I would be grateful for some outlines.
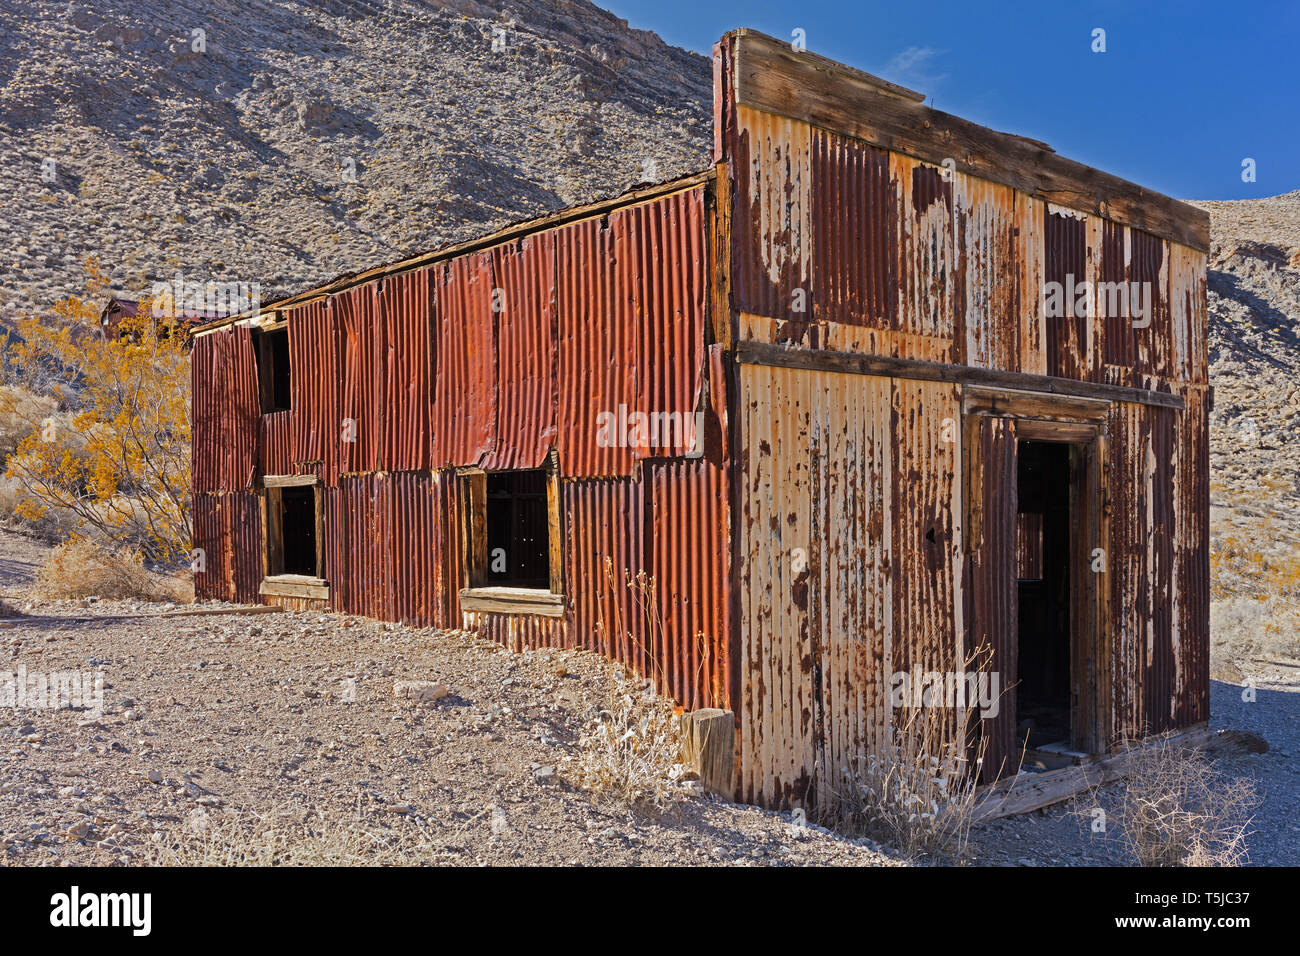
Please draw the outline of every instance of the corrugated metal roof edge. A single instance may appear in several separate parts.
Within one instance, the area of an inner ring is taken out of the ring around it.
[[[447,245],[398,261],[354,273],[343,274],[324,284],[260,306],[259,312],[273,311],[305,303],[345,290],[372,280],[410,271],[539,232],[603,214],[616,209],[633,206],[712,182],[716,176],[716,165],[703,170],[647,187],[629,190],[617,196],[595,202],[567,208],[544,216],[520,221],[474,239]],[[195,327],[192,333],[197,337],[252,318],[252,312],[248,311]]]

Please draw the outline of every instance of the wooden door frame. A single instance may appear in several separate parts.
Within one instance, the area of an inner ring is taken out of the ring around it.
[[[1109,507],[1105,469],[1107,453],[1107,423],[1114,403],[1092,398],[969,386],[963,388],[962,413],[968,425],[981,416],[1013,420],[1013,439],[1017,447],[1022,440],[1066,443],[1070,449],[1071,576],[1070,581],[1070,746],[1087,754],[1106,753],[1110,739],[1110,654],[1107,625],[1109,618]],[[965,504],[969,529],[979,528],[981,504],[968,499]],[[967,490],[983,488],[983,476],[967,476]],[[979,467],[979,457],[969,447],[963,457],[973,467]],[[969,442],[978,429],[963,427],[962,432]],[[968,623],[967,635],[975,633],[973,616]]]

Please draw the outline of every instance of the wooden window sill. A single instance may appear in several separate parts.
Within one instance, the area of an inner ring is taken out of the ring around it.
[[[273,596],[328,600],[330,596],[328,583],[324,579],[302,575],[283,574],[264,578],[259,589],[259,594]]]
[[[548,590],[504,587],[480,587],[459,590],[460,607],[465,611],[562,617],[564,613],[564,596]]]

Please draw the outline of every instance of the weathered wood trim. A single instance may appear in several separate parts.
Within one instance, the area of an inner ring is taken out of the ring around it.
[[[798,348],[758,342],[739,342],[734,349],[737,363],[748,364],[947,382],[965,385],[988,386],[1058,395],[1147,404],[1178,409],[1185,408],[1182,396],[1169,393],[1025,373],[1000,371],[965,366],[834,351]]]
[[[463,611],[562,617],[564,613],[564,595],[535,589],[498,587],[463,588],[459,592],[460,607]]]
[[[731,213],[733,202],[728,165],[724,162],[717,165],[716,176],[710,191],[710,227],[708,231],[711,245],[712,279],[711,283],[712,341],[728,349],[731,345],[733,318],[731,300]]]
[[[262,478],[264,487],[271,488],[317,486],[321,484],[319,476],[315,475],[267,475]]]
[[[1110,401],[1071,395],[1046,395],[1041,392],[1016,390],[973,385],[962,388],[963,414],[979,414],[1028,419],[1047,419],[1063,422],[1100,422],[1105,420],[1113,405]]]
[[[1088,444],[1094,441],[1099,433],[1099,424],[1092,423],[1068,422],[1009,416],[1016,419],[1017,425],[1017,437],[1023,440],[1059,442],[1078,444]]]
[[[328,583],[321,578],[299,575],[289,575],[285,574],[264,578],[259,588],[259,593],[263,595],[324,600],[328,600],[330,595]]]
[[[552,593],[561,594],[564,590],[564,563],[562,497],[559,482],[558,454],[553,448],[548,456],[547,493],[548,517],[548,569],[549,585]]]
[[[724,37],[734,45],[734,83],[736,104],[814,124],[935,165],[954,160],[957,171],[989,181],[1008,185],[1042,200],[1135,227],[1203,252],[1209,251],[1209,214],[1203,210],[1061,156],[1044,143],[1012,134],[999,132],[927,106],[915,98],[887,88],[886,81],[804,51],[794,52],[790,44],[751,30],[739,30]]]
[[[329,282],[267,304],[261,310],[274,309],[278,311],[315,301],[378,278],[385,278],[412,271],[437,262],[444,261],[570,223],[603,215],[613,210],[638,205],[709,183],[717,175],[713,166],[705,170],[663,183],[629,191],[619,196],[562,210],[546,216],[525,220],[477,238],[439,248],[413,257],[360,272],[341,276]],[[255,318],[255,314],[250,311],[196,326],[191,333],[196,337]]]
[[[1024,774],[979,788],[974,822],[981,823],[1004,817],[1033,811],[1068,799],[1087,790],[1122,779],[1128,774],[1130,762],[1136,751],[1154,742],[1148,739],[1124,751],[1083,764],[1037,774]],[[1169,742],[1178,747],[1193,748],[1204,747],[1213,737],[1207,725],[1202,723],[1168,736]]]

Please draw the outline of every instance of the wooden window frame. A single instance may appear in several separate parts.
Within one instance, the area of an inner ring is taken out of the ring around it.
[[[557,459],[553,451],[545,464],[548,513],[549,587],[544,589],[494,586],[486,585],[488,564],[486,514],[487,471],[477,468],[458,468],[461,527],[465,529],[461,559],[462,579],[470,585],[459,591],[460,607],[466,611],[562,617],[565,608],[561,502]]]
[[[253,340],[258,386],[259,413],[264,416],[292,410],[292,381],[289,386],[289,405],[285,408],[274,408],[274,378],[268,338],[270,334],[281,332],[288,336],[288,320],[281,320],[264,324],[254,330]],[[288,373],[292,376],[292,362]]]
[[[326,600],[330,598],[329,583],[322,576],[324,556],[323,523],[323,506],[320,478],[314,475],[270,475],[263,478],[263,492],[261,496],[262,554],[263,579],[259,587],[259,594],[273,596]],[[309,487],[313,489],[317,576],[279,573],[273,575],[272,568],[283,563],[282,527],[270,518],[279,513],[283,488]]]

